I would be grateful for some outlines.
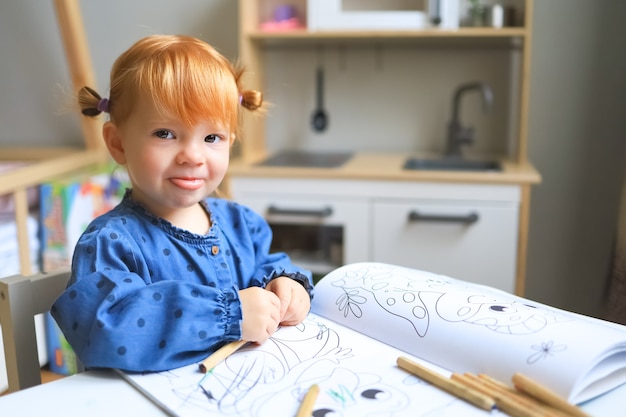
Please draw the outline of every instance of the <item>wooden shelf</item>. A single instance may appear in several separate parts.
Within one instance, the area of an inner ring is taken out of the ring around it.
[[[299,47],[304,45],[335,44],[339,43],[362,44],[383,43],[416,45],[421,44],[435,44],[441,47],[453,45],[484,47],[488,45],[510,46],[524,42],[527,36],[527,30],[521,27],[496,29],[490,28],[463,28],[455,30],[440,30],[436,29],[416,30],[370,31],[319,31],[313,32],[305,30],[295,30],[287,32],[269,32],[257,30],[247,32],[244,36],[251,42],[260,46],[284,46],[295,45]]]
[[[334,40],[351,39],[395,39],[434,38],[514,38],[525,37],[528,31],[523,27],[515,27],[495,29],[493,28],[472,28],[468,27],[454,30],[431,29],[417,30],[351,31],[347,30],[343,31],[317,31],[313,32],[305,29],[281,32],[253,31],[246,33],[249,38],[256,41],[273,40],[281,40],[285,41],[294,40],[305,40],[328,39]]]

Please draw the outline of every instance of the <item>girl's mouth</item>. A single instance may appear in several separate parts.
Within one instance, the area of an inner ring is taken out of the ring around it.
[[[202,187],[204,183],[203,179],[191,177],[176,177],[170,178],[170,182],[171,182],[178,187],[187,190],[196,190]]]

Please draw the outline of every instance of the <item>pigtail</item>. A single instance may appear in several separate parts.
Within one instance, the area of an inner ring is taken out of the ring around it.
[[[257,110],[262,107],[263,101],[263,95],[260,91],[254,90],[242,90],[242,80],[245,70],[242,64],[235,64],[233,67],[233,73],[237,86],[239,90],[239,102],[241,106],[251,111]]]
[[[78,93],[78,100],[81,112],[85,116],[93,117],[97,116],[103,112],[109,112],[109,104],[108,99],[102,97],[94,90],[87,86],[83,86]]]
[[[261,92],[254,90],[246,90],[240,93],[240,101],[242,106],[249,110],[254,111],[258,109],[262,106],[263,102],[263,96]]]

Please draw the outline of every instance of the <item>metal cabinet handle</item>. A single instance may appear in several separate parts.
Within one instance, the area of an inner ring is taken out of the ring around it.
[[[303,209],[281,208],[271,205],[267,209],[267,215],[284,215],[314,217],[324,218],[328,217],[332,215],[332,207],[327,207],[320,209]]]
[[[424,214],[417,211],[411,211],[408,216],[408,220],[411,222],[421,221],[444,222],[462,223],[469,224],[475,223],[479,218],[479,214],[472,212],[466,215],[451,215],[429,214]]]

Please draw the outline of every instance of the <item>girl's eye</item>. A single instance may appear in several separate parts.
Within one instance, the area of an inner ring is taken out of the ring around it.
[[[205,142],[210,143],[216,143],[220,141],[221,139],[219,135],[213,134],[208,134],[204,139]]]
[[[170,131],[165,129],[161,129],[154,132],[154,135],[159,138],[164,139],[171,139],[175,138],[174,134]]]

